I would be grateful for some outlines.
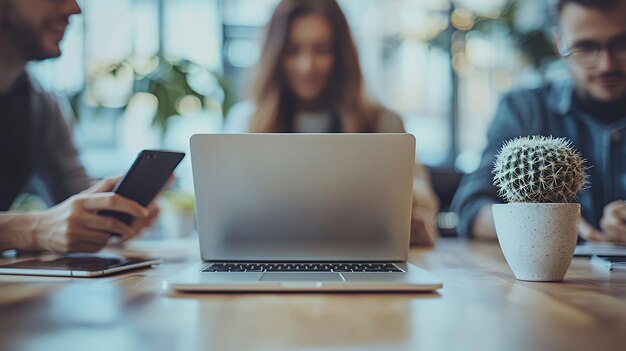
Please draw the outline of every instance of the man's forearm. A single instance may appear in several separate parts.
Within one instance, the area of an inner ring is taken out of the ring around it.
[[[497,238],[491,205],[487,205],[482,208],[476,217],[472,226],[472,237],[480,239],[495,239]]]
[[[34,235],[37,225],[37,217],[35,213],[9,213],[5,212],[0,214],[0,251],[3,251],[13,249],[30,249],[34,248]]]

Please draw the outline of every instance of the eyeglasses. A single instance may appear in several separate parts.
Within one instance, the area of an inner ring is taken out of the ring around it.
[[[579,43],[571,47],[564,46],[560,49],[559,53],[562,57],[570,59],[588,68],[594,67],[599,64],[600,53],[606,49],[611,56],[615,60],[620,64],[626,64],[626,37],[620,37],[613,40],[606,44],[607,45],[591,42],[585,42]]]

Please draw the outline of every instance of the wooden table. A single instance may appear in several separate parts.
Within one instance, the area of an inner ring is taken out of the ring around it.
[[[585,258],[575,258],[563,283],[535,283],[515,281],[496,243],[440,240],[435,249],[412,249],[410,261],[440,276],[445,286],[437,293],[421,294],[192,294],[167,293],[161,289],[163,278],[184,268],[193,262],[163,264],[159,267],[101,279],[33,278],[3,276],[0,282],[0,350],[251,350],[324,349],[347,350],[608,350],[626,350],[626,272],[606,272],[593,269]]]

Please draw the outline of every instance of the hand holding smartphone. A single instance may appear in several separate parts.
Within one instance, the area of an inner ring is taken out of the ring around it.
[[[135,201],[146,208],[157,195],[163,187],[185,155],[184,153],[158,150],[143,150],[139,154],[126,174],[120,180],[113,191],[118,194],[124,197]],[[99,215],[110,216],[115,218],[128,225],[132,224],[134,218],[127,214],[115,211],[104,210],[98,213]]]

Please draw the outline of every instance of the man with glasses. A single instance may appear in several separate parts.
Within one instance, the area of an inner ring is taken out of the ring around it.
[[[513,92],[503,98],[488,132],[488,145],[483,155],[479,169],[464,178],[453,202],[453,207],[460,217],[458,231],[461,235],[486,238],[496,238],[491,205],[502,201],[492,183],[493,177],[491,173],[494,157],[504,141],[520,136],[541,134],[569,138],[587,161],[590,185],[579,198],[582,207],[581,238],[601,242],[626,242],[626,149],[626,0],[557,0],[554,7],[556,26],[554,30],[554,40],[557,51],[568,67],[570,79],[564,82],[554,83],[537,89]]]
[[[112,234],[128,239],[136,235],[158,215],[158,207],[153,205],[146,209],[137,203],[111,193],[117,178],[109,178],[93,186],[90,178],[86,174],[79,160],[77,151],[71,140],[71,135],[60,108],[53,96],[45,92],[31,79],[26,71],[27,62],[61,56],[60,44],[71,16],[81,12],[75,0],[0,0],[0,252],[7,249],[94,252],[104,247]],[[24,213],[6,212],[17,197],[30,184],[37,188],[53,207],[45,211]],[[131,227],[115,219],[97,215],[99,210],[113,210],[127,213],[136,218]]]

